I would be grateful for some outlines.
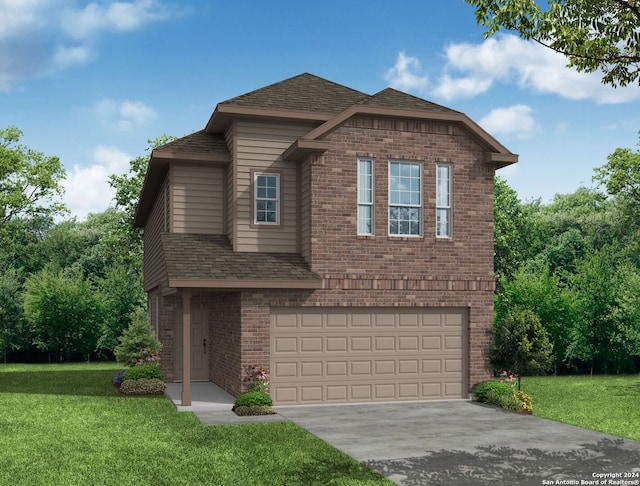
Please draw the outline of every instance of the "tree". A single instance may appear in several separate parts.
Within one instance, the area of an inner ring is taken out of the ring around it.
[[[608,194],[617,198],[625,207],[629,216],[634,220],[640,219],[640,149],[634,151],[628,148],[617,148],[614,152],[609,155],[607,159],[608,161],[604,166],[596,168],[593,179],[606,189]],[[639,138],[638,147],[640,147],[640,131]]]
[[[640,318],[638,310],[640,306],[640,277],[637,270],[615,246],[609,245],[586,256],[578,266],[577,270],[571,281],[572,289],[577,297],[576,301],[578,316],[572,330],[568,352],[568,357],[588,364],[591,374],[597,372],[624,371],[633,355],[640,355]]]
[[[499,283],[502,279],[511,277],[526,259],[532,248],[533,231],[530,208],[521,203],[515,190],[510,187],[502,178],[496,176],[494,184],[494,219],[495,223],[494,236],[494,272]]]
[[[17,350],[20,346],[19,340],[22,334],[23,315],[22,290],[22,276],[18,270],[10,268],[4,268],[0,264],[0,351],[3,356],[3,362],[7,363],[7,352],[11,350]]]
[[[120,342],[116,348],[115,353],[117,362],[126,366],[135,366],[141,355],[141,350],[146,350],[146,354],[158,354],[162,347],[148,321],[148,316],[146,312],[143,308],[138,308],[133,314],[131,318],[131,324],[123,333],[119,340]]]
[[[101,298],[79,272],[66,274],[62,271],[47,267],[40,272],[31,276],[26,282],[26,290],[24,306],[27,319],[30,325],[35,346],[40,350],[57,353],[61,361],[80,351],[88,361],[96,347],[101,328],[102,314]]]
[[[58,158],[53,156],[48,156],[19,144],[22,132],[13,126],[0,130],[0,229],[14,218],[19,216],[29,218],[46,215],[55,215],[65,210],[64,205],[53,200],[62,193],[61,181],[65,178],[65,172]]]
[[[504,322],[510,313],[520,310],[527,310],[533,312],[540,321],[553,347],[553,365],[557,369],[566,359],[572,328],[577,319],[577,311],[575,303],[575,295],[563,285],[558,276],[552,275],[547,267],[535,268],[528,270],[521,269],[510,280],[503,282],[502,286],[503,291],[497,295],[495,304],[496,322]]]
[[[567,57],[570,65],[583,72],[603,71],[602,82],[617,87],[640,81],[640,3],[636,0],[548,0],[548,10],[540,9],[537,0],[464,0],[475,8],[476,23],[486,28],[485,37],[489,37],[502,29],[516,31],[524,40],[532,40]]]
[[[521,376],[541,374],[547,371],[552,363],[552,345],[549,341],[546,332],[537,316],[532,311],[516,309],[510,312],[503,321],[497,324],[494,329],[492,342],[489,349],[490,362],[494,368],[509,371],[518,374],[518,390],[521,390]]]

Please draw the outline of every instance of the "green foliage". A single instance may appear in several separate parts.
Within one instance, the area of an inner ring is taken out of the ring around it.
[[[531,311],[513,310],[507,314],[504,320],[500,322],[494,327],[493,340],[489,348],[489,355],[492,366],[498,369],[506,369],[518,375],[519,379],[523,375],[532,375],[541,374],[548,370],[552,363],[552,351],[553,347],[549,341],[546,332],[537,316]]]
[[[30,276],[26,282],[26,292],[24,305],[26,317],[29,323],[32,335],[37,348],[45,351],[57,353],[61,360],[75,352],[81,352],[88,359],[95,349],[100,332],[100,324],[103,310],[100,297],[83,276],[75,272],[66,273],[47,267],[37,274]]]
[[[144,350],[149,353],[158,354],[162,346],[156,337],[155,333],[148,323],[148,317],[145,309],[139,308],[133,313],[130,324],[119,339],[119,343],[115,350],[116,360],[121,364],[127,366],[135,366],[138,361],[143,358],[141,351]]]
[[[0,229],[11,220],[17,217],[30,217],[60,214],[65,211],[64,205],[53,200],[62,193],[61,182],[66,175],[62,165],[57,157],[48,156],[19,144],[22,133],[16,126],[0,130]]]
[[[271,397],[267,393],[255,391],[247,392],[240,395],[235,399],[234,407],[268,406],[269,407],[273,405]]]
[[[150,365],[138,365],[127,369],[122,377],[122,381],[132,380],[149,379],[154,379],[163,380],[164,378],[162,371],[156,366]]]
[[[499,282],[506,278],[510,278],[515,270],[524,262],[532,250],[534,234],[531,215],[533,207],[522,204],[514,190],[500,177],[496,177],[494,184],[494,219],[495,223],[494,240],[494,270]]]
[[[125,378],[120,387],[120,392],[126,395],[162,395],[166,389],[166,385],[161,379],[153,378],[144,378],[132,380],[128,380]]]
[[[556,368],[568,359],[567,351],[571,342],[571,330],[578,318],[579,312],[576,295],[560,279],[557,275],[552,275],[547,267],[529,270],[520,269],[509,281],[505,280],[502,284],[502,292],[497,295],[495,301],[495,308],[496,322],[503,322],[513,309],[529,310],[537,316],[546,332],[553,347],[553,362]]]
[[[497,390],[490,390],[486,393],[485,400],[482,402],[492,405],[508,410],[517,411],[521,410],[521,404],[516,398],[514,393],[504,394]]]
[[[583,72],[603,71],[602,82],[614,86],[623,86],[640,80],[640,36],[638,32],[640,28],[640,6],[632,0],[606,1],[580,0],[548,0],[548,9],[543,11],[535,0],[464,0],[475,8],[476,21],[480,25],[486,27],[485,38],[503,29],[515,31],[525,40],[533,40],[544,46],[561,53],[568,57],[570,65]]]
[[[7,351],[18,348],[20,344],[20,340],[23,335],[23,327],[24,323],[23,312],[22,278],[21,274],[18,270],[11,268],[4,268],[0,264],[0,352],[3,356],[3,361],[6,362],[6,355]]]
[[[235,407],[233,411],[236,415],[241,416],[269,415],[272,415],[276,413],[271,406],[241,406],[239,407]]]
[[[488,403],[488,396],[490,393],[505,396],[507,397],[512,395],[514,391],[512,386],[506,383],[491,380],[489,381],[482,382],[475,386],[474,393],[475,399],[480,402]]]
[[[590,363],[591,373],[599,369],[605,371],[623,371],[633,355],[640,355],[640,276],[636,268],[612,246],[606,246],[602,250],[596,251],[581,262],[571,282],[577,297],[579,317],[571,331],[572,340],[568,350],[568,357]]]

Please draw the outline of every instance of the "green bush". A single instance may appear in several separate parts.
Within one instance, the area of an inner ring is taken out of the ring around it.
[[[475,399],[480,402],[487,403],[487,395],[490,391],[494,391],[502,395],[508,396],[512,396],[514,390],[512,386],[506,383],[494,381],[486,381],[478,384],[474,391]]]
[[[161,381],[164,379],[162,371],[158,368],[152,365],[141,365],[139,366],[135,366],[126,370],[122,378],[122,381],[128,381],[144,379],[157,379]]]
[[[275,411],[269,406],[240,406],[234,408],[234,412],[239,416],[243,416],[266,415],[275,414]]]
[[[245,407],[262,406],[271,407],[273,403],[271,397],[267,393],[254,391],[241,394],[236,399],[234,406],[234,410],[238,407]]]
[[[509,410],[518,411],[522,410],[522,405],[520,401],[516,399],[515,395],[512,392],[506,395],[501,391],[493,389],[486,392],[485,403]]]
[[[127,380],[123,381],[120,387],[120,392],[126,395],[161,395],[164,393],[166,386],[162,380],[153,378],[151,379],[147,379]]]

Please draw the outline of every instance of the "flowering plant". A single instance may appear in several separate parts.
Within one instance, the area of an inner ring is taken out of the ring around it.
[[[123,377],[126,371],[127,370],[121,370],[114,376],[112,381],[113,385],[119,387],[121,384],[123,380]]]
[[[498,381],[502,383],[505,383],[511,386],[514,390],[515,392],[517,384],[516,379],[516,378],[513,373],[509,373],[505,370],[503,370],[500,374]]]
[[[248,391],[256,391],[266,393],[268,392],[269,379],[270,377],[268,371],[256,365],[247,367],[245,380],[248,385]]]
[[[142,348],[140,351],[139,356],[135,362],[135,366],[145,365],[149,365],[159,367],[160,363],[160,359],[155,352],[151,351],[147,348]]]

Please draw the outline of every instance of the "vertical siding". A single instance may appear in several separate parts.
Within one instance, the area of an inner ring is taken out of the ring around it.
[[[146,291],[158,285],[162,279],[166,271],[163,262],[160,236],[164,229],[167,212],[166,204],[167,200],[165,196],[169,179],[167,178],[157,196],[152,210],[144,230],[144,260],[143,264],[144,280],[144,287]]]
[[[235,186],[237,207],[235,212],[237,241],[234,246],[237,251],[297,252],[297,225],[296,164],[282,160],[282,153],[298,138],[312,129],[313,125],[274,124],[251,122],[237,122],[236,128],[234,161],[237,165]],[[251,170],[277,170],[282,172],[280,193],[281,215],[281,225],[275,229],[267,226],[251,227],[251,207],[253,202]]]
[[[224,167],[195,165],[177,165],[172,168],[171,194],[172,226],[171,231],[177,233],[224,234],[224,182],[225,172]]]

